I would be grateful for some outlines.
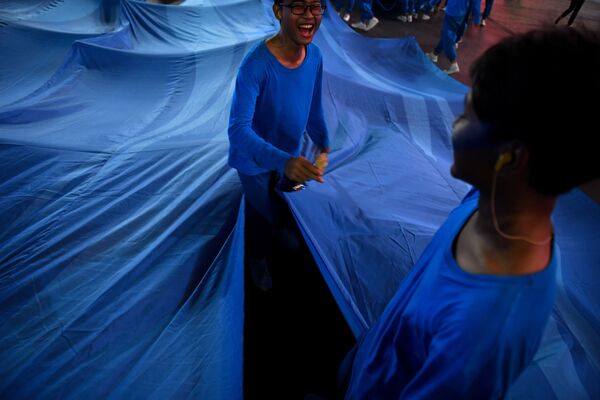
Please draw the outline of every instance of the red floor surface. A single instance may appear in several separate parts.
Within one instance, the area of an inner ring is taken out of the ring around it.
[[[548,24],[553,24],[556,19],[570,4],[570,0],[495,0],[491,14],[485,27],[470,26],[460,44],[458,51],[458,61],[461,69],[459,73],[451,75],[456,79],[465,84],[470,86],[469,69],[471,63],[489,47],[503,38],[511,34],[525,31]],[[399,8],[390,6],[395,2],[390,0],[374,0],[374,12],[381,22],[368,32],[358,31],[369,37],[396,38],[395,37],[415,36],[423,51],[428,52],[432,50],[438,42],[444,12],[435,13],[430,21],[417,20],[411,23],[402,23],[395,18],[399,13]],[[572,27],[584,26],[595,29],[600,29],[600,0],[589,0],[584,3]],[[350,22],[359,21],[358,1]],[[439,66],[444,69],[448,67],[448,62],[444,57],[440,57]],[[392,9],[386,13],[381,6]],[[566,24],[566,18],[559,23]]]

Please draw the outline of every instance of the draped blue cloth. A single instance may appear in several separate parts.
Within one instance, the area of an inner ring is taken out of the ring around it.
[[[0,11],[0,398],[157,398],[241,399],[242,395],[243,296],[243,211],[239,179],[227,165],[227,126],[232,92],[238,67],[249,47],[278,31],[269,0],[188,0],[176,7],[131,0],[1,0]],[[322,273],[356,337],[372,325],[441,222],[469,188],[449,175],[451,152],[449,133],[452,120],[461,110],[466,87],[447,77],[428,61],[414,39],[372,39],[357,35],[329,10],[315,41],[324,54],[323,104],[331,139],[331,162],[323,185],[311,182],[304,192],[285,194]],[[561,199],[554,217],[562,261],[558,299],[535,362],[512,389],[512,398],[600,398],[600,308],[597,294],[600,288],[600,207],[578,190]]]

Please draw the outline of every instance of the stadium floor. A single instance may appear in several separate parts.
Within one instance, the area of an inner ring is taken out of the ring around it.
[[[461,71],[453,76],[459,81],[470,86],[469,69],[472,62],[476,59],[489,47],[503,38],[511,34],[526,31],[547,24],[553,24],[555,20],[569,5],[570,0],[495,0],[491,14],[484,28],[470,25],[458,50],[458,59]],[[443,19],[443,12],[438,12],[428,21],[418,20],[411,23],[402,23],[396,19],[399,12],[396,6],[388,11],[384,11],[385,4],[390,2],[374,0],[374,11],[380,20],[379,24],[364,34],[371,37],[391,38],[409,36],[415,36],[423,51],[428,52],[434,48],[438,41]],[[600,0],[588,0],[583,5],[573,25],[575,27],[586,26],[590,28],[600,28]],[[445,69],[448,65],[448,61],[440,56],[439,66]],[[358,6],[352,16],[351,22],[359,20]],[[566,24],[566,18],[561,20],[560,24]]]

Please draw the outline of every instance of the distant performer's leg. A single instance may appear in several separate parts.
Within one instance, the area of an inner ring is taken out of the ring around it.
[[[577,0],[571,0],[571,2],[568,8],[556,19],[555,24],[559,24],[558,23],[560,20],[568,15],[575,9]]]
[[[571,26],[573,23],[575,19],[585,0],[578,0],[571,15],[567,24],[569,26]]]

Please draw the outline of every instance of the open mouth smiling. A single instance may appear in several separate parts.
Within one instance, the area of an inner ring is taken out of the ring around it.
[[[304,24],[300,24],[298,25],[298,29],[300,33],[303,37],[308,37],[312,36],[313,32],[314,32],[315,24],[310,23],[306,23]]]

